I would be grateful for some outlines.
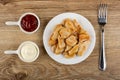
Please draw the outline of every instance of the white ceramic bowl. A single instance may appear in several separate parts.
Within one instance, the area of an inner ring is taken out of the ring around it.
[[[15,21],[8,21],[4,23],[7,25],[18,25],[21,31],[27,34],[33,34],[34,33],[39,29],[40,25],[40,19],[39,18],[36,14],[29,12],[22,14],[18,21],[14,22]],[[21,26],[21,21],[24,16],[28,15],[28,14],[32,15],[36,17],[38,22],[38,26],[37,27],[34,31],[30,32],[25,31]]]
[[[40,52],[39,48],[36,43],[35,43],[31,41],[26,41],[22,43],[21,44],[18,48],[17,50],[7,50],[3,52],[6,54],[17,54],[20,59],[25,62],[32,62],[36,60],[39,56]],[[33,59],[29,60],[23,58],[21,51],[22,47],[25,47],[23,46],[27,44],[30,44],[34,46],[35,47],[37,51],[36,55]]]

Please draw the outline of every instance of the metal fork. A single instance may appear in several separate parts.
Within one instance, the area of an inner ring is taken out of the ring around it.
[[[100,26],[101,30],[101,41],[100,54],[99,67],[100,70],[104,71],[106,68],[106,62],[105,51],[104,38],[104,27],[107,22],[107,4],[101,4],[99,5],[98,14],[98,22]]]

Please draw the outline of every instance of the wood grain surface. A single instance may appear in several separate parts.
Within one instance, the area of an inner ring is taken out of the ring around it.
[[[99,42],[100,38],[99,34],[100,28],[97,22],[97,7],[100,2],[101,1],[95,0],[0,0],[0,80],[120,80],[120,0],[106,0],[106,1],[108,5],[108,22],[105,27],[105,41],[106,51],[107,63],[107,67],[106,71],[100,71],[98,68],[98,63],[100,43]],[[84,16],[90,20],[94,27],[96,34],[97,39],[96,40],[96,44],[94,50],[90,56],[84,61],[81,63],[74,65],[68,66],[60,64],[51,59],[47,54],[44,48],[43,43],[43,38],[42,40],[44,30],[49,20],[51,19],[55,16],[64,12],[74,12],[80,14]],[[38,44],[39,47],[41,52],[39,57],[35,62],[29,63],[22,62],[18,57],[17,55],[6,55],[5,56],[4,51],[10,49],[17,49],[19,45],[23,42],[28,40],[33,41]],[[5,21],[14,20],[12,21],[17,21],[21,15],[26,12],[31,12],[35,13],[40,17],[41,21],[41,26],[39,30],[34,34],[28,35],[20,31],[19,27],[15,26],[7,26],[5,25]]]

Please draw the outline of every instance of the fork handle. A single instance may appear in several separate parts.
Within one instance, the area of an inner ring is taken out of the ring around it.
[[[101,41],[100,54],[100,58],[99,69],[103,71],[107,70],[106,69],[106,62],[105,51],[104,38],[104,26],[101,26]]]

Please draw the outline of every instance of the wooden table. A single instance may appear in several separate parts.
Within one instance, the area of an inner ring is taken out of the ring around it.
[[[105,27],[105,44],[106,48],[107,66],[107,70],[105,71],[100,71],[98,68],[98,61],[100,44],[99,42],[100,38],[99,33],[100,28],[97,22],[97,5],[98,5],[100,1],[96,0],[0,0],[0,52],[0,80],[44,80],[42,79],[49,80],[78,80],[120,80],[120,0],[107,0],[109,13],[108,11],[108,22]],[[51,59],[47,54],[45,50],[43,45],[43,41],[42,36],[43,38],[43,32],[49,20],[55,16],[64,12],[74,12],[82,15],[89,19],[93,25],[95,30],[97,39],[96,40],[96,44],[94,50],[90,56],[83,62],[79,64],[68,66],[60,64]],[[23,42],[28,40],[33,41],[37,43],[39,47],[41,52],[39,57],[35,62],[29,63],[22,62],[18,57],[17,55],[6,55],[5,56],[4,51],[10,49],[17,49],[17,47]],[[28,35],[20,31],[19,27],[13,26],[6,26],[4,23],[9,20],[17,21],[21,15],[26,12],[31,12],[35,13],[40,17],[41,21],[41,26],[39,30],[34,34],[30,35]]]

